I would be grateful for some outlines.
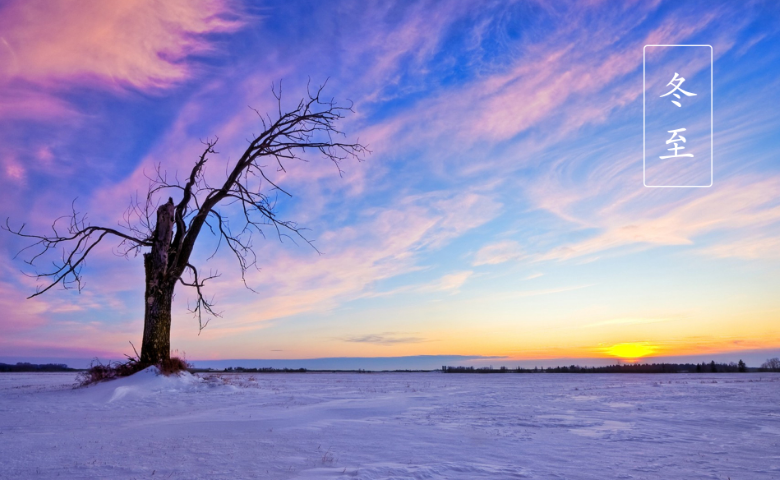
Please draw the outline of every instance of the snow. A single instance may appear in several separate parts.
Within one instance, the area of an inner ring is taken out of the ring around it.
[[[371,479],[751,479],[780,479],[780,374],[690,374],[662,375],[373,373],[369,374],[206,374],[163,377],[148,369],[131,377],[73,390],[74,373],[0,374],[0,478],[174,478]]]

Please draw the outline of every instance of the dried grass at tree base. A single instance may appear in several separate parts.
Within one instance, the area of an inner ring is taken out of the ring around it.
[[[82,387],[101,382],[115,379],[130,376],[152,365],[148,364],[142,363],[136,358],[129,358],[127,362],[110,362],[103,364],[97,359],[93,360],[89,369],[81,373],[77,376],[78,387]],[[192,367],[184,358],[173,356],[154,365],[160,374],[167,376],[185,371]]]
[[[187,362],[183,358],[175,357],[170,357],[170,358],[161,362],[156,365],[160,373],[166,376],[179,373],[193,367]]]

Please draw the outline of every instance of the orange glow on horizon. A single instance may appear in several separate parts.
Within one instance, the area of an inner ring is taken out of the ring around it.
[[[612,345],[612,346],[605,349],[606,353],[612,356],[620,358],[628,361],[633,360],[651,355],[657,351],[658,347],[647,342],[640,342],[636,343],[624,343]]]

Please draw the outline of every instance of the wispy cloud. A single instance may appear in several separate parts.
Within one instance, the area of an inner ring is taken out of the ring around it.
[[[447,292],[455,295],[459,290],[473,274],[473,271],[461,271],[445,275],[436,280],[423,283],[407,285],[387,291],[373,291],[365,293],[362,297],[385,297],[404,293],[421,294],[427,294],[441,292]]]
[[[705,192],[687,193],[680,198],[677,194],[668,195],[664,202],[656,192],[644,191],[631,202],[622,204],[619,210],[612,205],[605,205],[602,211],[586,218],[589,225],[602,229],[602,233],[580,241],[559,246],[540,256],[539,259],[567,259],[632,245],[644,248],[661,245],[700,245],[700,251],[718,256],[740,256],[748,258],[767,251],[776,241],[777,237],[744,239],[745,232],[767,231],[767,227],[780,222],[780,207],[776,203],[772,194],[780,188],[780,177],[758,178],[750,175],[722,180],[717,189]],[[742,239],[715,246],[709,244],[700,237],[711,232],[739,233]]]
[[[401,344],[408,344],[425,342],[430,340],[421,337],[411,336],[403,336],[403,333],[395,332],[384,332],[377,334],[370,334],[355,336],[350,336],[342,338],[342,341],[354,343],[368,343],[377,345],[386,346]]]
[[[106,85],[126,85],[138,88],[153,88],[166,87],[187,77],[191,71],[189,65],[181,61],[190,55],[210,50],[211,44],[203,35],[237,29],[240,24],[225,17],[232,12],[228,4],[219,0],[177,1],[154,3],[131,0],[117,2],[85,1],[75,4],[65,1],[51,1],[43,3],[17,1],[5,2],[0,17],[0,29],[3,33],[0,45],[4,61],[0,61],[0,79],[22,79],[33,82],[84,81],[96,80]]]
[[[474,255],[473,266],[498,264],[514,260],[518,260],[524,256],[520,244],[515,241],[504,241],[487,245],[483,247]]]
[[[417,262],[418,256],[440,248],[464,233],[479,226],[494,216],[498,207],[488,199],[473,195],[460,195],[449,198],[437,194],[407,199],[407,203],[398,209],[384,209],[372,211],[369,219],[340,229],[325,232],[319,236],[318,247],[326,254],[319,256],[297,249],[285,249],[276,244],[277,253],[262,256],[263,271],[249,273],[246,281],[262,294],[248,297],[238,277],[216,283],[212,290],[223,302],[231,315],[209,328],[225,332],[261,328],[266,321],[306,312],[327,311],[344,301],[367,296],[377,296],[373,289],[377,282],[419,269]],[[472,274],[471,270],[447,274],[432,282],[403,288],[408,291],[437,292],[454,291],[463,285]],[[226,257],[214,266],[222,271],[230,271],[232,259]]]
[[[635,11],[619,10],[583,25],[593,8],[589,6],[572,6],[569,11],[552,12],[552,21],[568,20],[567,26],[551,30],[543,42],[522,45],[515,61],[503,70],[453,89],[441,91],[410,109],[374,128],[384,136],[383,145],[395,138],[403,139],[402,145],[408,142],[432,142],[443,137],[449,138],[453,148],[462,148],[464,144],[505,141],[530,130],[541,132],[553,142],[589,123],[604,123],[612,110],[623,107],[641,97],[641,90],[634,88],[628,75],[641,69],[641,50],[643,45],[663,40],[669,43],[679,42],[707,28],[716,17],[713,13],[702,15],[687,15],[683,18],[665,18],[661,24],[639,37],[632,37],[627,44],[616,44],[617,37],[602,32],[637,28],[657,6],[649,3],[634,6]]]
[[[107,2],[89,0],[75,3],[59,0],[46,2],[7,1],[0,9],[0,120],[23,119],[52,122],[65,117],[79,117],[79,111],[64,95],[69,88],[87,85],[93,88],[122,92],[129,88],[150,91],[157,91],[175,86],[193,75],[195,68],[188,59],[197,54],[201,55],[215,49],[209,34],[234,31],[242,24],[235,20],[234,6],[220,0],[149,2],[130,0]]]

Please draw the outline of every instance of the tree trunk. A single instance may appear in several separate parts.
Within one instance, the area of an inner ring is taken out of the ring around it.
[[[144,254],[144,262],[146,281],[144,329],[141,351],[141,362],[145,364],[155,364],[170,358],[170,343],[171,309],[173,294],[176,281],[168,272],[168,259],[170,251],[174,219],[174,206],[171,198],[168,203],[160,206],[157,211],[157,219],[151,252]]]

